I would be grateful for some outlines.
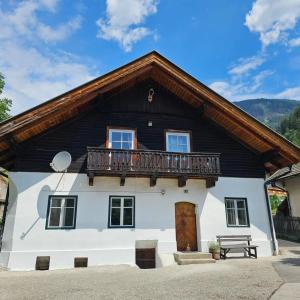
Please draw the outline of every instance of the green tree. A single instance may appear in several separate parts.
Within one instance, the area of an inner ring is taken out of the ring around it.
[[[298,106],[290,115],[283,119],[279,127],[279,132],[295,144],[300,146],[300,106]]]
[[[12,102],[10,99],[6,98],[0,98],[0,121],[2,121],[10,117],[10,114],[9,114],[11,106],[12,106]],[[3,89],[5,85],[4,78],[4,77],[0,72],[0,96],[2,95]]]

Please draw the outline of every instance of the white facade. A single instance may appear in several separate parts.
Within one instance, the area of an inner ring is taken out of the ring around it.
[[[74,257],[88,257],[88,265],[115,264],[135,264],[135,247],[156,247],[156,263],[158,267],[174,263],[173,254],[176,250],[175,207],[175,203],[184,201],[194,203],[196,207],[198,246],[199,251],[208,251],[207,245],[209,241],[216,240],[216,235],[223,234],[252,234],[253,244],[258,245],[258,256],[272,256],[271,236],[263,185],[264,179],[238,178],[230,178],[220,177],[215,187],[207,189],[204,180],[189,179],[185,188],[178,188],[177,179],[158,179],[156,187],[150,187],[148,178],[126,178],[125,186],[120,186],[120,179],[111,177],[95,177],[93,186],[88,186],[88,177],[84,174],[69,174],[20,172],[10,172],[10,193],[1,256],[1,264],[13,270],[34,270],[37,256],[50,256],[50,269],[63,268],[71,268],[74,264]],[[63,229],[49,230],[45,228],[48,200],[49,195],[78,195],[76,228],[68,230]],[[109,195],[135,196],[135,228],[108,228]],[[224,201],[224,197],[247,197],[250,227],[227,227]]]
[[[291,215],[294,217],[300,217],[300,176],[295,177],[287,178],[285,181],[285,186],[289,193],[289,198],[291,210]]]

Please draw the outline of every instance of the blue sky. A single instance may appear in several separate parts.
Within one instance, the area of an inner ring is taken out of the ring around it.
[[[6,87],[4,93],[13,100],[12,114],[19,113],[38,104],[118,67],[152,50],[156,50],[189,73],[224,96],[231,101],[261,97],[300,99],[300,0],[182,0],[25,0],[0,0],[0,70],[6,78]]]

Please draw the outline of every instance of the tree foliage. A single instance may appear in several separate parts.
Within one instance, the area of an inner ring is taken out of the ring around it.
[[[282,121],[279,128],[279,132],[295,144],[300,146],[300,106],[298,106],[292,113],[282,120]]]
[[[9,114],[11,106],[12,106],[12,102],[10,99],[6,98],[0,98],[0,121],[2,121],[10,117],[10,114]],[[4,78],[4,77],[0,72],[0,97],[2,93],[5,85]]]

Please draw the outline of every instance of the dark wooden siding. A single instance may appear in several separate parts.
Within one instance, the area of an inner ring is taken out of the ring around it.
[[[235,140],[228,134],[210,121],[201,116],[201,110],[190,106],[152,81],[146,81],[122,93],[112,96],[108,95],[96,100],[93,107],[82,115],[59,126],[38,137],[23,143],[16,160],[14,170],[25,171],[48,172],[52,171],[49,164],[56,153],[63,150],[69,151],[74,159],[68,172],[85,172],[86,164],[86,146],[94,146],[105,147],[106,126],[119,126],[137,128],[138,142],[138,147],[143,149],[165,150],[165,144],[164,129],[192,130],[192,148],[194,152],[221,152],[221,168],[222,176],[239,177],[264,177],[264,168],[259,156]],[[150,105],[147,100],[148,91],[150,87],[154,87],[155,92],[153,101]],[[152,127],[146,126],[150,119],[153,123]]]

